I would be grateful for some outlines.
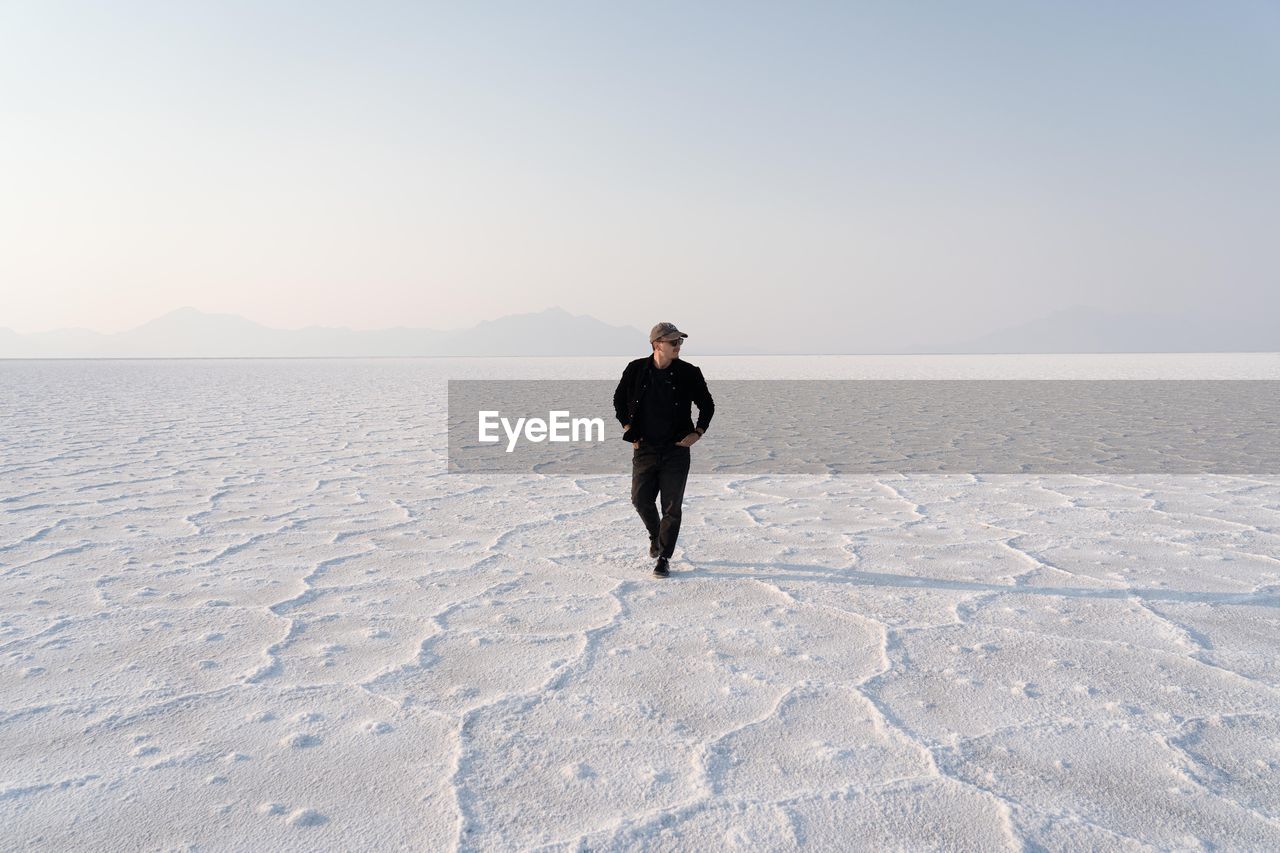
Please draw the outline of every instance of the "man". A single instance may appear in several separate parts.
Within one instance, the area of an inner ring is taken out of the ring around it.
[[[649,532],[650,556],[658,558],[653,571],[657,577],[666,577],[680,527],[683,496],[690,466],[690,447],[702,437],[713,416],[714,404],[700,369],[680,359],[682,344],[687,335],[668,322],[657,323],[650,332],[652,355],[629,362],[614,394],[615,414],[624,431],[623,438],[633,443],[632,502]],[[691,420],[690,403],[696,403],[699,413],[696,427]],[[660,519],[654,500],[660,496],[662,514]]]

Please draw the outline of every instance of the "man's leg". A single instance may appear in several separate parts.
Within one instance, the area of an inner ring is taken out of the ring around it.
[[[659,476],[660,502],[662,510],[662,516],[658,534],[658,539],[661,556],[668,558],[672,556],[681,525],[682,503],[690,466],[691,455],[688,448],[673,446],[669,450],[665,449]]]
[[[632,494],[632,502],[648,531],[651,541],[656,541],[659,535],[660,523],[655,503],[659,490],[659,458],[655,448],[640,447],[633,451]]]

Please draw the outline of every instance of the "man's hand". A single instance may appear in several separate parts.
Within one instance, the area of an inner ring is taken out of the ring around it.
[[[701,435],[696,432],[691,432],[678,442],[675,444],[682,447],[690,447],[700,439]]]

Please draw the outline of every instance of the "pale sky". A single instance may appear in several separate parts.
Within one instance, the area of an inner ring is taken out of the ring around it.
[[[27,332],[74,326],[118,332],[185,305],[291,329],[307,325],[453,328],[552,306],[643,329],[664,318],[723,342],[798,336],[824,346],[847,341],[852,352],[969,337],[1077,304],[1126,311],[1280,310],[1280,6],[1273,2],[604,3],[40,2],[0,3],[0,326]]]

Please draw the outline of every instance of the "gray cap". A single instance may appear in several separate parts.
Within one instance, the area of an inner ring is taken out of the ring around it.
[[[667,322],[661,322],[652,327],[649,338],[651,343],[661,340],[673,340],[677,338],[687,338],[688,335],[680,331],[674,324]]]

